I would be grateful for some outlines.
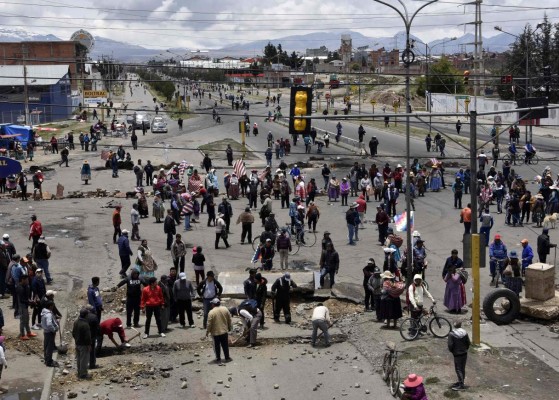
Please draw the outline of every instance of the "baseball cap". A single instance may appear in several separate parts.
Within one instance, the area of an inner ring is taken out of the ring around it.
[[[215,298],[213,299],[212,299],[210,303],[213,304],[220,304],[220,300],[219,298]]]
[[[183,272],[182,271],[179,275],[179,279],[182,280],[186,280],[186,274]]]
[[[284,275],[284,279],[287,281],[290,281],[290,273],[286,272]]]
[[[494,238],[497,240],[500,240],[501,239],[501,235],[500,234],[496,234]]]
[[[9,234],[4,234],[3,237],[3,239],[9,239],[10,238]]]
[[[49,296],[54,295],[58,292],[51,290],[47,290],[46,295]]]

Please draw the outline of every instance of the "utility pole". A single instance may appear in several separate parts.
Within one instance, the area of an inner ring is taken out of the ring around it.
[[[470,245],[471,243],[470,253],[472,272],[473,291],[472,314],[472,341],[474,345],[480,345],[480,268],[481,242],[486,243],[478,233],[478,217],[477,188],[478,184],[476,179],[477,173],[477,111],[474,110],[469,112],[470,118],[470,169],[472,178],[470,182],[471,226]]]
[[[481,8],[482,0],[475,0],[474,5],[475,3],[475,22],[473,23],[475,28],[475,34],[474,49],[475,47],[473,64],[474,68],[474,110],[478,111],[477,110],[477,98],[480,94],[481,83],[481,75],[484,74],[483,53],[483,45],[481,12]]]
[[[24,124],[26,125],[30,123],[29,104],[28,88],[27,81],[27,72],[26,61],[28,57],[28,50],[26,45],[22,43],[22,62],[23,66],[24,84],[24,108],[25,106],[24,113]]]

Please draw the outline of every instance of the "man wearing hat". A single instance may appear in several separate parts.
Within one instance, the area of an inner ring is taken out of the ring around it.
[[[528,240],[525,238],[520,241],[523,249],[522,252],[521,268],[522,266],[522,276],[525,276],[525,272],[526,268],[532,264],[534,255],[533,250],[529,244]]]
[[[324,279],[326,275],[329,275],[330,283],[330,287],[333,287],[335,282],[335,276],[338,272],[339,268],[339,256],[338,252],[334,248],[333,242],[326,245],[326,250],[322,251],[319,263],[320,269],[320,284],[321,288],[324,287]]]
[[[263,270],[270,271],[273,267],[273,259],[275,255],[273,244],[271,238],[266,238],[265,242],[260,244],[253,257],[252,262],[256,263],[260,257],[262,271]]]
[[[274,300],[274,320],[279,323],[280,313],[283,310],[285,321],[289,325],[291,321],[290,306],[290,288],[296,288],[297,286],[294,281],[291,280],[290,273],[286,272],[282,277],[276,279],[274,283],[271,288],[272,293],[272,297]]]
[[[215,232],[216,236],[215,241],[215,249],[219,249],[219,243],[220,239],[222,239],[227,249],[228,248],[230,247],[227,240],[228,236],[226,223],[223,218],[223,214],[222,213],[218,213],[217,215],[217,219],[215,223]]]
[[[15,254],[17,253],[15,246],[10,240],[10,237],[7,233],[3,235],[3,239],[2,240],[4,244],[4,247],[8,253],[10,257],[10,258]]]
[[[185,312],[188,319],[189,327],[194,328],[195,326],[192,311],[192,300],[195,296],[194,288],[191,282],[187,278],[185,273],[181,272],[179,275],[179,279],[176,280],[173,286],[173,296],[177,304],[180,325],[184,328],[186,327]]]
[[[33,253],[33,258],[37,264],[37,266],[43,270],[45,274],[47,282],[47,286],[51,284],[53,280],[49,271],[49,259],[51,255],[51,251],[46,241],[45,236],[41,236],[34,248]]]
[[[246,237],[249,243],[252,243],[252,225],[254,222],[254,217],[251,213],[250,207],[246,207],[243,213],[239,214],[236,224],[242,223],[241,244],[245,244],[244,243]]]
[[[119,273],[122,278],[126,278],[127,271],[131,264],[131,257],[133,253],[130,247],[128,236],[129,232],[125,229],[123,229],[119,238],[117,242],[120,260],[121,262],[121,269]]]
[[[359,215],[357,211],[358,204],[354,202],[350,206],[346,213],[346,222],[348,230],[348,235],[349,245],[355,245],[354,238],[356,235],[356,231],[358,224]]]
[[[332,243],[332,240],[330,236],[332,234],[328,231],[324,231],[322,241],[321,243],[322,251],[326,250],[327,246],[327,244]]]
[[[491,283],[493,283],[496,275],[496,270],[497,262],[500,261],[499,265],[500,269],[504,269],[504,262],[508,255],[507,246],[502,242],[500,234],[496,234],[493,242],[489,245],[490,268],[490,273],[492,278]],[[499,270],[499,274],[501,274],[503,270]]]
[[[121,228],[121,222],[122,224],[121,215],[121,210],[122,206],[118,205],[117,205],[114,210],[112,216],[112,223],[114,228],[113,239],[113,243],[117,245],[117,236],[120,237],[122,233]]]
[[[540,263],[546,263],[547,255],[550,254],[550,249],[557,247],[557,244],[550,243],[549,231],[548,228],[544,228],[542,232],[537,239],[537,250]]]
[[[490,233],[491,230],[494,224],[494,221],[492,216],[490,213],[489,209],[486,208],[481,215],[480,218],[481,225],[480,229],[480,233],[485,235],[485,246],[487,247],[489,243]]]
[[[230,233],[230,224],[231,218],[233,215],[233,211],[231,205],[228,201],[226,197],[222,197],[222,202],[218,207],[218,213],[222,213],[223,217],[224,222],[225,220],[227,233]]]
[[[206,337],[211,334],[214,340],[214,350],[216,357],[215,363],[221,364],[221,349],[223,349],[226,362],[232,361],[229,354],[228,332],[232,330],[232,322],[231,315],[228,309],[220,304],[220,299],[216,297],[210,303],[212,308],[208,315],[208,318],[206,332]]]

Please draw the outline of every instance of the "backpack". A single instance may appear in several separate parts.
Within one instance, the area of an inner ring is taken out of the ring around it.
[[[390,243],[395,245],[398,249],[399,248],[402,246],[403,242],[403,238],[400,236],[396,235],[392,235],[390,238]]]
[[[244,309],[251,313],[256,312],[256,311],[258,304],[256,300],[254,299],[246,299],[248,300],[244,300],[238,307],[239,312],[240,310]]]
[[[460,277],[463,284],[466,284],[468,280],[469,276],[469,274],[465,269],[461,269],[458,273]]]

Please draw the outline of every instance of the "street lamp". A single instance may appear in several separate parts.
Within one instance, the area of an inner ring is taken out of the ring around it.
[[[530,97],[531,85],[531,79],[529,73],[529,52],[528,48],[529,44],[529,36],[525,31],[525,39],[524,37],[525,45],[525,96],[526,98]],[[520,36],[503,30],[501,26],[495,26],[494,29],[498,31],[514,37],[519,40],[523,40]],[[525,139],[528,143],[528,126],[526,126]],[[543,24],[538,24],[536,28],[533,32],[534,34],[538,29],[542,28]],[[532,126],[530,123],[530,143],[532,140]]]
[[[406,99],[406,169],[407,167],[405,196],[406,202],[406,238],[407,252],[406,256],[407,262],[407,281],[409,285],[413,280],[412,255],[411,226],[411,196],[409,188],[410,186],[410,174],[411,170],[410,165],[410,115],[411,111],[410,106],[410,75],[409,66],[413,63],[415,56],[411,50],[410,33],[412,23],[416,15],[425,7],[438,1],[434,0],[429,1],[419,7],[410,18],[407,8],[403,0],[398,0],[404,10],[404,13],[394,6],[381,0],[373,0],[376,2],[384,5],[392,9],[398,13],[404,23],[406,31],[406,48],[402,55],[402,60],[406,70],[406,89],[405,91]]]

